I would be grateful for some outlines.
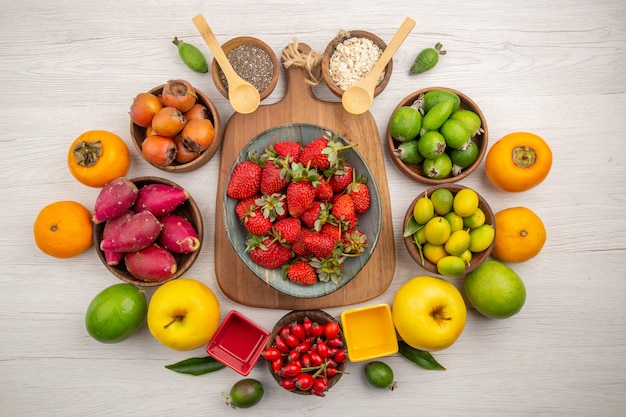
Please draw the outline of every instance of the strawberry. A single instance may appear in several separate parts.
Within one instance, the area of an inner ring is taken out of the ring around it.
[[[261,210],[257,209],[249,212],[245,216],[243,223],[246,229],[252,234],[261,236],[269,233],[272,227],[272,222],[262,214]]]
[[[320,232],[329,236],[335,240],[335,242],[338,242],[342,237],[342,230],[340,226],[340,225],[330,223],[326,223],[321,227]]]
[[[353,178],[353,168],[345,162],[342,167],[335,172],[329,179],[328,182],[332,188],[334,193],[340,193],[344,191],[348,185],[352,182]]]
[[[262,170],[261,166],[254,162],[250,161],[241,161],[234,169],[229,180],[227,187],[227,195],[232,198],[242,200],[255,195],[260,192],[261,176]]]
[[[317,277],[315,269],[311,265],[305,261],[300,260],[293,263],[287,268],[286,273],[287,276],[290,281],[302,285],[307,286],[315,284],[317,281]]]
[[[353,182],[347,187],[346,191],[353,201],[355,213],[360,214],[366,213],[369,209],[371,201],[370,200],[370,193],[368,188],[366,184],[362,182]]]
[[[291,157],[292,162],[299,162],[299,158],[302,151],[302,147],[300,143],[295,142],[291,141],[282,141],[274,144],[273,147],[277,155],[284,158]]]
[[[330,163],[327,155],[321,152],[326,148],[328,143],[328,139],[324,138],[319,138],[314,140],[305,146],[304,147],[300,155],[299,161],[301,164],[320,169],[326,169],[330,167]]]
[[[288,185],[286,192],[288,208],[289,214],[293,217],[300,217],[312,204],[315,198],[316,190],[312,183],[305,180],[306,181],[292,182]]]
[[[327,235],[323,234],[319,232],[311,232],[304,237],[304,243],[309,252],[317,258],[320,259],[324,259],[330,256],[332,253],[336,243],[334,239]]]
[[[273,194],[282,191],[287,185],[291,179],[288,173],[288,170],[281,166],[273,160],[266,162],[262,169],[260,188],[261,194]]]
[[[347,225],[347,229],[351,229],[356,227],[357,221],[357,216],[355,212],[354,205],[351,197],[346,194],[336,194],[333,200],[333,205],[331,209],[331,214],[337,219],[342,221]]]
[[[366,246],[367,248],[367,242],[367,235],[361,231],[357,229],[352,229],[344,233],[342,237],[343,245],[343,254],[359,255],[364,252]]]
[[[338,284],[341,282],[341,278],[344,272],[343,267],[343,263],[347,257],[341,255],[340,248],[336,248],[330,256],[322,260],[314,258],[310,262],[311,266],[315,269],[319,281],[324,282],[332,281],[333,283]]]
[[[285,218],[287,215],[287,208],[286,195],[279,193],[275,193],[270,195],[265,194],[259,197],[255,200],[255,204],[260,207],[264,216],[270,219],[272,222],[278,219]]]
[[[286,247],[282,245],[279,241],[272,237],[266,237],[261,241],[259,242],[260,239],[248,239],[248,250],[253,261],[262,267],[269,269],[274,269],[279,268],[286,264],[291,258],[291,251]]]
[[[319,179],[320,184],[317,188],[316,196],[316,200],[324,202],[327,202],[331,200],[334,194],[334,191],[330,184],[326,180],[323,176],[320,176]]]
[[[301,228],[301,223],[299,219],[295,218],[288,217],[283,219],[276,221],[273,226],[277,237],[286,243],[293,243],[297,239],[300,234]]]
[[[294,253],[300,256],[306,256],[310,255],[310,253],[304,242],[306,237],[314,231],[305,228],[301,228],[300,234],[292,243],[292,249]]]
[[[245,219],[246,215],[249,211],[253,210],[253,207],[258,207],[256,201],[260,196],[256,195],[251,197],[241,200],[237,203],[235,207],[235,211],[239,219],[243,221]]]

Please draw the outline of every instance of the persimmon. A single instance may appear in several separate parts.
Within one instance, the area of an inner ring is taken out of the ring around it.
[[[50,204],[41,209],[34,223],[33,230],[36,245],[43,253],[59,258],[68,258],[76,256],[89,248],[93,243],[92,233],[93,227],[90,211],[80,203],[73,201],[59,201]]]
[[[175,140],[177,149],[177,153],[175,159],[176,162],[182,164],[190,162],[198,157],[199,153],[191,150],[186,147],[182,139],[182,135],[178,135]]]
[[[193,86],[187,80],[169,80],[165,85],[161,94],[164,105],[177,108],[180,111],[184,113],[191,109],[197,100],[197,95]]]
[[[500,211],[494,215],[496,231],[494,246],[491,255],[502,262],[523,262],[532,258],[538,254],[542,249],[546,240],[546,229],[541,219],[531,209],[524,207],[513,207]]]
[[[532,133],[524,132],[515,132],[504,136],[493,145],[487,155],[485,162],[486,175],[496,188],[510,192],[519,192],[528,190],[540,184],[548,175],[552,164],[552,151],[544,139]]]
[[[210,113],[207,107],[200,103],[196,103],[191,109],[184,113],[183,112],[184,117],[188,120],[201,119],[210,119]]]
[[[149,127],[154,116],[157,112],[163,108],[163,105],[160,98],[150,93],[140,93],[134,99],[129,112],[131,121],[141,127]]]
[[[196,119],[187,122],[180,135],[182,141],[187,149],[194,152],[201,152],[209,148],[213,142],[215,137],[215,133],[213,125],[211,121],[207,119]]]
[[[146,138],[142,143],[141,148],[144,158],[150,163],[157,166],[168,166],[176,159],[177,149],[174,139],[158,135],[153,135]]]
[[[171,106],[166,106],[156,113],[152,121],[151,127],[154,134],[171,138],[174,138],[183,128],[185,126],[186,120],[180,110]]]
[[[83,133],[73,141],[68,152],[68,167],[72,175],[80,182],[88,186],[99,188],[114,178],[125,176],[129,169],[131,160],[129,149],[121,137],[111,132],[103,130],[92,130]]]

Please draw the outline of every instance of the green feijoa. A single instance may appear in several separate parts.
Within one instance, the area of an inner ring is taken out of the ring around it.
[[[463,218],[457,214],[453,211],[450,211],[450,212],[442,216],[449,222],[451,229],[451,233],[453,233],[463,228]]]
[[[422,99],[422,107],[424,114],[431,110],[435,105],[443,101],[448,100],[453,100],[453,105],[452,112],[456,112],[459,108],[460,104],[460,97],[455,93],[451,91],[442,89],[434,89],[425,93]]]
[[[177,46],[179,54],[183,62],[187,67],[196,72],[204,73],[208,73],[208,64],[206,59],[202,53],[198,48],[191,44],[181,41],[176,36],[172,42]]]
[[[395,110],[393,113],[389,123],[390,134],[392,138],[399,142],[406,142],[415,139],[420,132],[422,120],[422,115],[417,108],[410,106],[403,106]]]
[[[461,121],[466,127],[470,133],[472,137],[477,134],[482,133],[482,122],[479,116],[474,112],[470,110],[466,109],[461,109],[454,111],[449,118]]]
[[[452,149],[449,153],[451,159],[454,166],[453,169],[453,174],[456,175],[461,172],[461,170],[466,168],[472,165],[477,160],[479,151],[478,150],[478,146],[471,140],[464,149]],[[455,169],[458,169],[458,173],[454,174]]]
[[[250,378],[246,378],[235,383],[231,388],[229,393],[222,392],[222,394],[226,399],[226,403],[233,408],[248,408],[253,406],[261,400],[264,394],[264,389],[262,383],[255,379]]]
[[[445,139],[439,132],[435,131],[430,131],[422,135],[418,141],[418,149],[420,153],[424,158],[428,159],[432,159],[444,154],[446,148],[446,144]]]
[[[394,153],[399,159],[405,163],[410,164],[418,164],[423,162],[424,158],[419,151],[419,144],[418,140],[412,140],[407,142],[401,143],[398,146],[394,151]]]
[[[420,132],[423,136],[423,134],[428,131],[434,131],[439,129],[449,117],[451,114],[453,106],[453,102],[450,100],[446,100],[437,104],[427,112],[424,116],[422,120],[422,127]]]
[[[445,188],[439,188],[432,192],[430,198],[433,204],[434,212],[441,216],[443,216],[448,213],[452,210],[453,200],[453,195],[449,189]]]
[[[428,178],[435,179],[443,179],[448,177],[451,173],[452,165],[450,158],[445,152],[439,156],[433,159],[426,159],[423,164],[423,169]]]
[[[470,142],[470,133],[464,123],[458,120],[449,118],[444,122],[439,131],[445,139],[447,147],[453,149],[462,149]]]
[[[411,67],[410,72],[413,74],[419,74],[429,70],[435,67],[439,59],[439,55],[445,55],[447,51],[441,50],[442,44],[438,42],[434,48],[426,48],[419,52],[414,62]]]
[[[387,389],[394,390],[397,384],[394,381],[394,373],[390,366],[381,361],[372,361],[365,366],[365,375],[368,382],[375,387],[383,389]]]
[[[437,270],[439,274],[449,277],[457,277],[463,275],[465,268],[465,264],[464,260],[457,256],[448,255],[442,258],[437,262]]]

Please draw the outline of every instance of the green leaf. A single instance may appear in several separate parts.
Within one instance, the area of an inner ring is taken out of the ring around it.
[[[400,355],[426,370],[445,370],[445,367],[438,363],[431,353],[429,352],[417,349],[410,346],[404,341],[398,341]]]
[[[413,216],[411,216],[408,221],[403,233],[403,237],[407,237],[412,235],[422,228],[425,225],[421,225],[415,220]]]
[[[206,357],[200,357],[190,358],[170,365],[166,365],[165,368],[166,368],[179,373],[187,374],[196,376],[216,371],[225,367],[226,366],[212,357],[208,356]]]

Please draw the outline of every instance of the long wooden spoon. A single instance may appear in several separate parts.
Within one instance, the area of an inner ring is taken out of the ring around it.
[[[361,114],[368,110],[372,103],[374,98],[374,91],[379,77],[382,72],[394,54],[411,31],[415,25],[415,21],[411,18],[407,17],[393,37],[384,51],[380,58],[369,73],[365,77],[348,87],[344,92],[342,96],[342,104],[345,110],[353,114]]]
[[[233,68],[217,39],[203,16],[199,14],[192,19],[193,22],[211,51],[224,74],[227,80],[229,100],[233,109],[239,113],[246,114],[253,112],[258,108],[260,101],[260,95],[258,90],[251,84],[240,77]]]

